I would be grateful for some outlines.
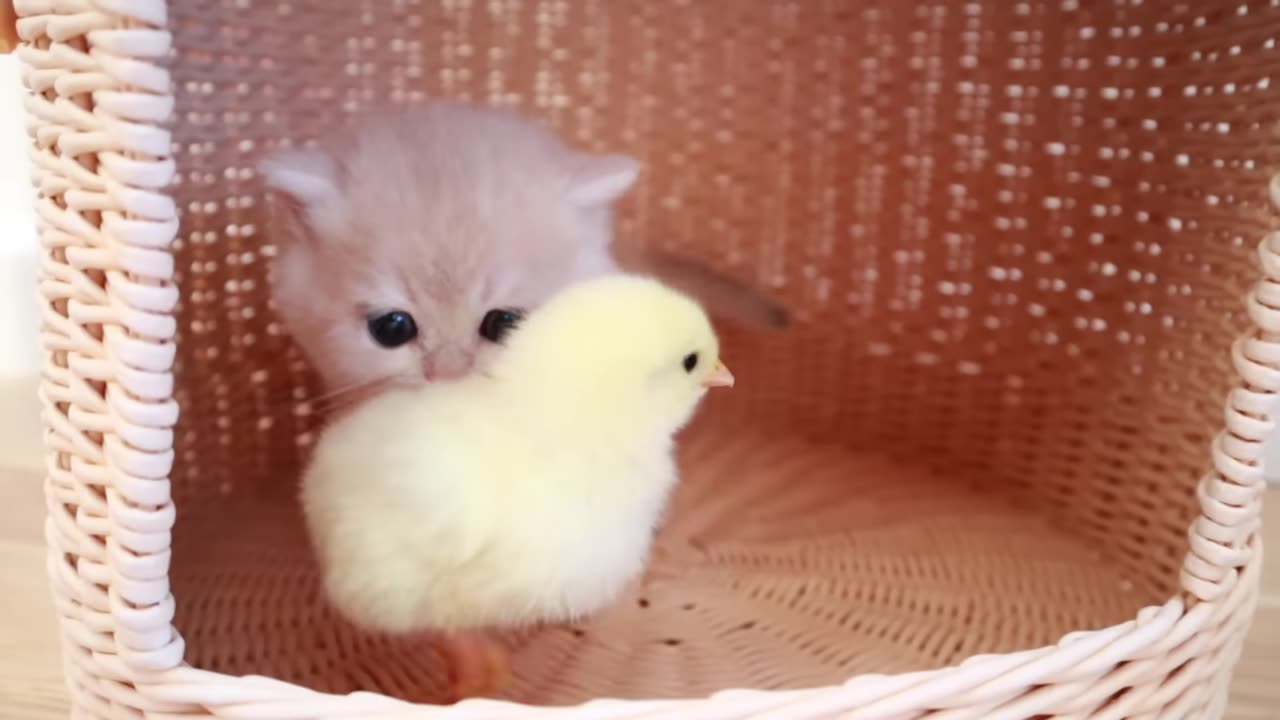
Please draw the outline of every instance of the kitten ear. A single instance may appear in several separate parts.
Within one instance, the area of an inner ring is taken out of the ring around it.
[[[268,187],[275,191],[297,210],[301,211],[313,223],[318,213],[335,208],[340,198],[338,183],[338,167],[333,157],[321,150],[309,148],[300,148],[279,151],[267,157],[258,166]]]
[[[586,208],[603,206],[612,203],[633,186],[640,172],[640,162],[628,156],[617,154],[600,155],[576,153],[574,159],[574,167],[570,178],[569,199],[575,205]]]

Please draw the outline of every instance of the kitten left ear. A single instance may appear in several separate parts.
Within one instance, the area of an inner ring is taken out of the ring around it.
[[[332,156],[318,149],[305,148],[278,151],[260,162],[259,169],[267,186],[287,197],[310,215],[318,209],[336,203],[340,196],[337,164]]]
[[[569,189],[569,201],[578,206],[586,208],[603,206],[612,203],[633,186],[639,174],[641,166],[637,160],[628,156],[619,154],[598,155],[588,154],[575,154]]]

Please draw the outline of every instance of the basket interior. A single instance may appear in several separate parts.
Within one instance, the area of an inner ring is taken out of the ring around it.
[[[295,508],[297,469],[321,422],[313,376],[269,309],[265,277],[272,251],[253,163],[282,138],[303,141],[351,113],[443,96],[517,107],[586,149],[632,152],[647,168],[617,220],[621,244],[652,244],[705,261],[786,301],[797,322],[781,334],[725,326],[725,347],[740,385],[711,402],[682,440],[683,483],[649,573],[623,603],[582,625],[514,633],[517,676],[508,697],[535,703],[707,693],[726,686],[791,687],[837,682],[854,673],[915,670],[1052,642],[1067,631],[1115,624],[1174,593],[1195,492],[1230,379],[1228,345],[1243,324],[1240,299],[1253,276],[1250,250],[1270,222],[1265,183],[1280,161],[1272,136],[1280,107],[1272,76],[1280,11],[1268,3],[1001,2],[989,0],[689,3],[678,0],[551,0],[234,3],[171,2],[176,58],[180,319],[174,590],[190,663],[209,670],[272,675],[329,691],[377,690],[416,700],[436,700],[441,677],[424,643],[359,635],[325,608]]]

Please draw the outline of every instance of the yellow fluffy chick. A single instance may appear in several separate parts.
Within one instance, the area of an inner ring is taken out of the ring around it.
[[[486,371],[455,381],[388,392],[335,422],[320,438],[303,480],[302,503],[330,601],[352,621],[371,630],[401,634],[425,632],[441,634],[455,699],[493,689],[505,673],[504,657],[481,633],[487,628],[573,620],[607,606],[645,566],[652,538],[677,475],[673,457],[673,435],[690,419],[707,388],[732,385],[732,376],[720,361],[718,340],[703,309],[691,299],[649,278],[612,274],[567,287],[521,322]]]

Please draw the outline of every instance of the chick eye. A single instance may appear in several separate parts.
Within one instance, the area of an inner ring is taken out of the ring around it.
[[[683,366],[686,371],[691,373],[698,365],[699,357],[696,352],[686,355],[683,359]]]
[[[401,310],[394,310],[378,315],[371,315],[367,320],[367,327],[371,337],[381,346],[385,348],[394,348],[402,345],[414,339],[418,333],[416,323],[410,314]]]
[[[489,311],[484,315],[478,330],[480,336],[494,343],[500,342],[523,318],[523,313],[519,310],[507,308],[497,308]]]

